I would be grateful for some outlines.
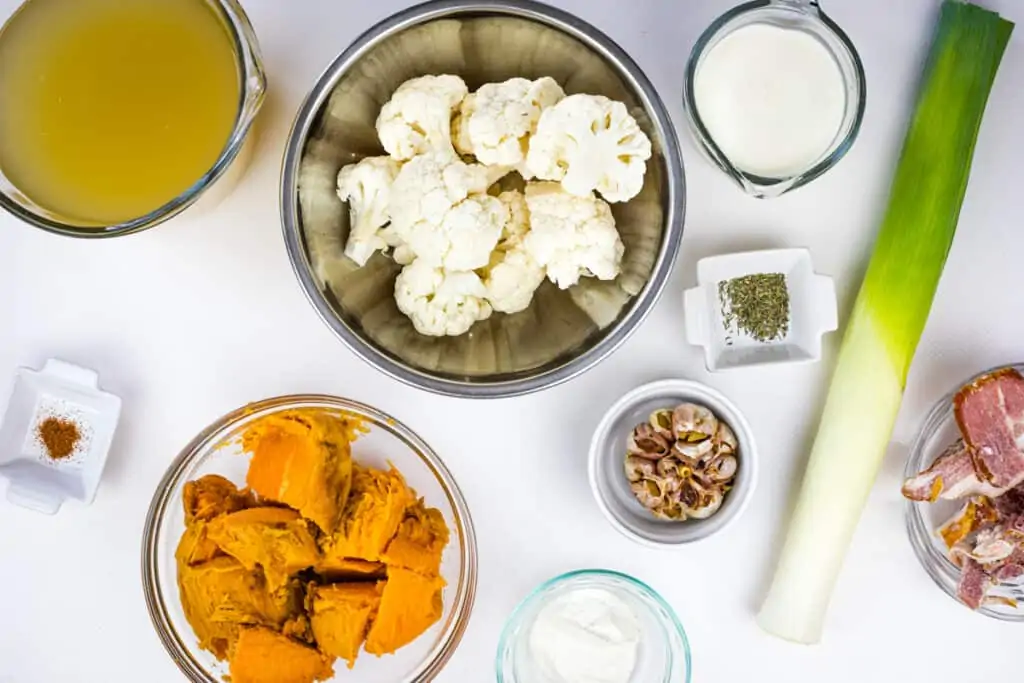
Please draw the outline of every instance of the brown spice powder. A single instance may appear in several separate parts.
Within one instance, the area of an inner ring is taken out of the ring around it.
[[[49,417],[38,425],[38,434],[49,455],[53,459],[64,459],[72,454],[81,437],[80,431],[74,422],[54,417]]]

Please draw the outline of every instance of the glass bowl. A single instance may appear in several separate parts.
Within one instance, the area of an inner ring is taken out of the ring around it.
[[[318,395],[297,395],[269,399],[243,407],[219,419],[200,433],[175,459],[157,488],[146,520],[142,553],[143,587],[150,616],[163,645],[189,681],[196,683],[222,683],[228,666],[200,648],[180,605],[174,551],[185,526],[181,500],[185,482],[215,472],[239,484],[244,483],[249,457],[242,455],[239,438],[249,424],[267,415],[290,409],[318,409],[355,415],[370,429],[353,444],[353,457],[359,462],[383,469],[392,462],[427,504],[442,511],[452,536],[442,558],[441,575],[449,583],[443,594],[444,610],[440,621],[415,641],[391,655],[377,658],[362,652],[353,670],[336,663],[334,683],[369,680],[420,683],[432,680],[451,657],[465,631],[473,605],[477,580],[477,555],[475,534],[467,505],[452,476],[436,454],[416,434],[396,420],[374,408],[341,398]]]
[[[571,591],[583,588],[602,589],[614,594],[632,608],[640,622],[641,636],[636,666],[628,683],[689,683],[691,676],[691,662],[689,644],[683,627],[673,610],[664,599],[649,586],[625,574],[606,570],[578,570],[553,578],[539,587],[517,606],[506,623],[499,642],[496,663],[497,683],[550,683],[530,659],[529,640],[531,627],[542,608],[551,601]]]
[[[178,196],[147,214],[118,224],[106,225],[62,215],[37,204],[21,192],[0,171],[0,207],[29,224],[52,233],[81,238],[106,238],[136,233],[158,225],[197,203],[211,209],[230,192],[244,173],[254,148],[250,131],[264,100],[267,83],[257,37],[239,0],[207,0],[227,30],[234,45],[241,88],[235,123],[220,155],[209,170]]]
[[[919,561],[932,580],[948,595],[959,603],[956,592],[961,571],[948,557],[945,544],[934,531],[959,510],[961,504],[956,501],[939,500],[933,503],[906,500],[906,524],[911,544]],[[960,388],[981,376],[999,369],[994,368],[961,382],[932,408],[925,418],[918,434],[912,443],[904,474],[908,478],[927,468],[960,434],[953,412],[953,398]],[[991,590],[990,595],[1017,600],[1017,608],[1006,605],[984,605],[976,611],[986,616],[1006,621],[1024,622],[1024,579],[1013,583],[1005,583]],[[1013,365],[1018,370],[1024,373],[1024,365]]]
[[[685,191],[683,168],[675,129],[660,96],[636,63],[607,36],[570,14],[530,0],[438,0],[405,10],[372,27],[334,60],[315,85],[298,112],[285,153],[281,186],[282,219],[285,243],[298,281],[319,316],[356,354],[382,372],[417,387],[444,394],[472,397],[508,397],[548,388],[584,373],[616,350],[646,318],[666,285],[682,240]],[[485,83],[516,77],[553,77],[570,93],[600,94],[624,103],[653,144],[642,191],[630,201],[611,205],[625,249],[621,276],[607,283],[588,278],[566,291],[545,281],[527,310],[512,315],[494,314],[457,338],[420,336],[394,303],[394,282],[401,267],[380,253],[360,268],[342,254],[349,230],[349,213],[336,194],[338,169],[363,157],[383,154],[374,125],[381,107],[401,83],[416,76],[457,73],[473,90]]]

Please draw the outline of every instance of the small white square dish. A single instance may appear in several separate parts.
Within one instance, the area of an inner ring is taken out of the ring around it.
[[[100,389],[97,372],[55,359],[49,359],[40,371],[19,367],[0,430],[0,476],[9,480],[7,499],[14,504],[46,514],[55,514],[67,498],[89,505],[94,499],[120,414],[121,399]],[[50,454],[41,434],[41,427],[47,420],[58,420],[63,424],[74,424],[75,437],[67,443],[67,453],[58,458]]]
[[[697,265],[698,286],[685,292],[684,300],[687,338],[691,344],[704,347],[706,368],[712,372],[756,365],[815,362],[821,358],[821,339],[824,334],[836,330],[838,322],[835,288],[832,278],[814,273],[809,250],[794,248],[745,252],[708,257],[700,260]],[[720,292],[720,284],[750,275],[779,274],[784,275],[788,298],[788,325],[780,338],[761,342],[729,322]]]

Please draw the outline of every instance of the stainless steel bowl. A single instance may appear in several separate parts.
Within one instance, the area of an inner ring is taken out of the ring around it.
[[[573,378],[597,364],[619,347],[646,317],[667,283],[682,238],[685,186],[678,141],[671,121],[652,84],[622,49],[595,28],[566,13],[529,1],[444,0],[420,5],[385,20],[361,36],[332,63],[316,83],[297,115],[285,153],[282,182],[283,230],[289,256],[302,288],[322,319],[359,357],[394,378],[433,392],[466,397],[505,397],[541,390]],[[336,174],[342,166],[369,155],[383,154],[373,125],[380,109],[401,82],[430,72],[461,75],[471,87],[516,76],[556,78],[568,92],[600,94],[625,102],[651,140],[654,148],[641,194],[630,202],[612,206],[626,249],[622,275],[613,283],[587,282],[564,292],[545,282],[528,311],[509,316],[496,314],[460,337],[434,338],[419,335],[393,302],[393,283],[400,268],[380,254],[360,269],[342,255],[348,231],[348,213],[335,193]]]

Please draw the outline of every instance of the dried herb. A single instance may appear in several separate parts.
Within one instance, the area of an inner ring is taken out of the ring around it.
[[[790,321],[790,309],[789,294],[785,276],[779,273],[754,274],[720,282],[718,286],[722,317],[727,331],[735,329],[760,342],[768,342],[780,340],[788,334]]]
[[[61,459],[69,457],[73,452],[81,437],[80,431],[74,422],[54,417],[49,417],[40,423],[37,429],[39,438],[45,447],[51,459]]]

